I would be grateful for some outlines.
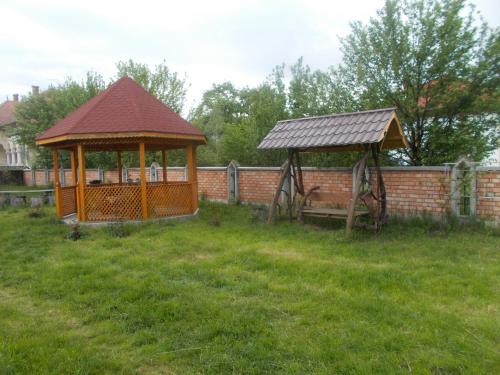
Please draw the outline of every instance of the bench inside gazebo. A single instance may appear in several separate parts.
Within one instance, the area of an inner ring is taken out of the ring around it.
[[[196,146],[206,144],[206,139],[203,133],[146,91],[132,79],[124,77],[37,137],[37,145],[51,147],[54,167],[54,183],[57,215],[61,218],[76,215],[78,221],[107,222],[191,215],[196,214],[198,209],[198,193],[196,167]],[[88,152],[111,151],[116,152],[118,183],[104,183],[104,181],[87,181],[85,156]],[[166,152],[172,149],[185,149],[186,153],[188,176],[186,181],[168,181],[166,169]],[[135,182],[122,180],[122,155],[123,151],[136,151],[139,155],[140,177]],[[155,182],[147,181],[145,161],[146,151],[161,152],[163,174],[161,181]],[[62,187],[59,177],[60,151],[68,151],[70,155],[72,180],[70,185]]]
[[[394,108],[387,108],[365,111],[279,121],[260,143],[258,149],[288,149],[288,158],[283,167],[280,179],[270,208],[268,222],[274,222],[280,196],[286,192],[288,211],[291,219],[295,198],[289,191],[282,190],[285,183],[290,187],[293,179],[295,190],[300,196],[296,209],[298,220],[302,221],[304,216],[323,217],[346,220],[346,229],[349,233],[355,224],[379,230],[387,220],[386,204],[387,200],[383,176],[379,161],[380,151],[385,150],[407,147],[408,143],[404,135]],[[352,191],[347,191],[335,194],[321,191],[321,186],[313,182],[309,189],[305,191],[300,158],[300,153],[329,153],[332,152],[361,152],[361,158],[354,167]],[[371,154],[376,175],[373,189],[367,169],[368,161]],[[372,223],[362,223],[357,220],[363,217],[368,217]],[[329,205],[320,204],[328,201]]]

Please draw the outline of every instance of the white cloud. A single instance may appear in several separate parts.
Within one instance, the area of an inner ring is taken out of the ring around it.
[[[154,65],[165,59],[170,67],[182,74],[186,73],[191,84],[188,105],[192,105],[211,84],[229,80],[240,86],[256,84],[264,80],[274,66],[283,62],[291,65],[300,55],[314,68],[325,68],[340,61],[341,55],[338,37],[348,34],[350,21],[360,20],[366,22],[382,4],[383,0],[370,1],[352,0],[348,2],[330,1],[283,0],[275,1],[256,0],[234,1],[227,0],[217,1],[115,1],[89,0],[84,1],[28,0],[1,3],[2,27],[0,34],[1,55],[0,62],[0,100],[17,92],[25,95],[33,84],[41,85],[42,89],[53,83],[62,82],[68,75],[80,80],[89,69],[103,74],[107,80],[115,73],[115,62],[129,58]],[[500,22],[495,0],[478,1],[478,8],[483,12],[490,24],[498,26]]]

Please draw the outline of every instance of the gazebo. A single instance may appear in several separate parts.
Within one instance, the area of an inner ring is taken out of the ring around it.
[[[65,217],[76,214],[78,221],[87,222],[135,220],[197,214],[198,208],[198,197],[196,159],[196,146],[206,144],[206,138],[202,132],[158,100],[130,78],[124,76],[104,91],[84,104],[76,110],[37,137],[35,144],[52,148],[56,210],[58,217]],[[108,183],[104,181],[88,183],[86,174],[85,157],[88,152],[111,151],[116,152],[118,183]],[[168,181],[166,159],[166,151],[172,149],[185,149],[187,162],[187,181]],[[140,177],[137,181],[122,181],[122,155],[123,151],[137,151],[139,155]],[[162,167],[162,179],[157,182],[147,181],[145,154],[146,150],[161,151]],[[60,150],[69,151],[71,164],[71,185],[61,186],[59,175]]]
[[[275,220],[277,205],[286,180],[289,187],[293,178],[296,192],[301,196],[297,209],[297,219],[302,220],[304,216],[325,217],[346,220],[346,231],[350,232],[358,219],[364,216],[371,218],[372,223],[358,223],[359,225],[379,230],[387,219],[386,204],[387,200],[383,176],[379,161],[380,151],[385,150],[409,147],[394,107],[373,110],[329,115],[279,121],[260,143],[258,149],[288,149],[288,158],[284,165],[281,175],[270,209],[268,221],[271,223]],[[341,194],[320,193],[321,186],[313,184],[306,192],[304,185],[299,153],[351,152],[353,151],[361,152],[362,156],[354,168],[353,185],[352,191]],[[370,154],[372,156],[376,177],[373,185],[366,168]],[[292,208],[295,197],[287,191],[287,202],[290,219],[292,218]],[[327,201],[331,207],[314,207],[311,201]],[[337,207],[343,205],[347,207]]]

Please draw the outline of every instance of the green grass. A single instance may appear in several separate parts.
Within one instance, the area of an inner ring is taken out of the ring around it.
[[[497,231],[486,228],[452,230],[424,222],[394,223],[378,235],[358,231],[352,238],[346,238],[341,229],[327,230],[283,222],[271,227],[253,220],[247,207],[232,207],[203,203],[200,220],[171,223],[151,223],[123,228],[83,228],[84,235],[78,242],[66,239],[69,227],[57,223],[50,208],[44,218],[28,218],[26,210],[0,210],[0,374],[54,374],[155,373],[191,374],[195,373],[304,374],[360,373],[487,374],[500,373],[500,266],[500,238]],[[214,216],[220,218],[220,226],[215,226]]]
[[[22,192],[30,190],[38,190],[53,189],[53,187],[51,186],[36,186],[16,185],[0,185],[0,192],[3,191],[17,191]]]

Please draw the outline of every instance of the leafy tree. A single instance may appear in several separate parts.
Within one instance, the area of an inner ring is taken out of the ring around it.
[[[80,83],[68,78],[63,84],[50,87],[39,94],[31,94],[23,99],[17,107],[15,116],[18,125],[13,129],[13,135],[17,137],[21,143],[28,145],[36,151],[36,167],[47,167],[52,165],[52,157],[49,149],[42,147],[36,147],[35,142],[36,136],[40,134],[100,92],[105,88],[105,84],[101,76],[94,72],[88,72],[85,80]]]
[[[164,60],[161,64],[155,66],[154,71],[146,64],[134,62],[130,59],[127,61],[121,61],[116,64],[117,70],[117,78],[127,76],[133,79],[144,87],[148,92],[152,94],[174,111],[180,113],[183,109],[185,103],[188,86],[185,78],[180,78],[178,73],[170,71]]]
[[[17,137],[21,143],[26,144],[36,152],[36,167],[48,167],[52,165],[52,159],[49,149],[35,146],[35,137],[44,131],[105,89],[106,85],[101,75],[90,71],[81,83],[69,78],[62,84],[50,87],[46,90],[36,95],[31,94],[23,99],[16,109],[16,118],[18,125],[14,130],[13,135]],[[147,65],[130,61],[117,63],[117,77],[130,76],[176,112],[182,111],[186,96],[187,86],[185,79],[179,79],[177,73],[172,73],[164,63],[157,65],[153,72]],[[94,167],[116,168],[116,153],[104,152],[92,152],[87,155],[87,166]],[[123,164],[130,166],[138,165],[138,154],[132,152],[123,154]],[[183,163],[184,155],[180,152],[172,152],[173,161]],[[147,162],[160,159],[159,154],[150,152],[147,156]],[[62,160],[65,167],[69,166],[69,156],[62,152]]]
[[[466,2],[461,0],[411,0],[401,1],[387,0],[384,7],[365,25],[358,22],[352,23],[352,33],[343,39],[344,73],[356,88],[357,99],[363,108],[372,108],[388,106],[396,107],[411,148],[400,154],[400,160],[414,165],[435,164],[457,159],[459,155],[467,154],[475,160],[482,160],[495,145],[494,125],[498,118],[495,114],[484,115],[483,111],[499,111],[498,81],[491,83],[491,77],[498,77],[498,31],[491,31],[483,24],[479,29],[472,8],[466,11]],[[496,65],[491,65],[492,60],[496,61]]]
[[[239,124],[247,111],[244,108],[244,103],[241,97],[241,92],[237,89],[229,81],[224,83],[215,85],[204,93],[201,102],[191,113],[189,117],[193,124],[202,130],[208,138],[208,145],[198,149],[198,156],[201,165],[217,165],[223,163],[222,157],[220,153],[221,145],[221,140],[228,127]]]

